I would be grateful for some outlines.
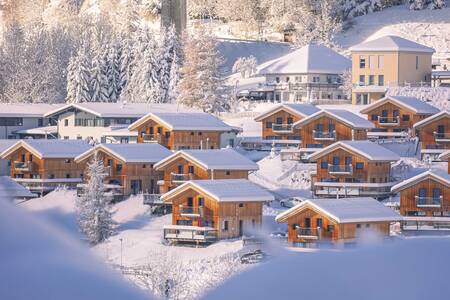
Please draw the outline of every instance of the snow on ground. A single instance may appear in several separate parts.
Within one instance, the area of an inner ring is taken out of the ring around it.
[[[384,10],[355,18],[354,23],[352,28],[337,35],[336,40],[341,47],[347,49],[352,46],[367,40],[371,40],[386,35],[397,35],[434,48],[437,52],[434,56],[441,57],[449,54],[450,32],[450,7],[436,10],[426,10],[414,11],[410,10],[405,6],[395,6]]]

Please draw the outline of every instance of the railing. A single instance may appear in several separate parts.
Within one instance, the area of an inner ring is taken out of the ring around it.
[[[399,117],[386,117],[378,116],[378,122],[380,125],[393,126],[398,125],[399,123]]]
[[[205,243],[217,241],[217,230],[213,228],[209,227],[184,226],[181,225],[165,225],[163,231],[164,229],[164,239],[176,241],[193,242],[201,242]]]
[[[179,182],[185,182],[193,179],[193,174],[189,173],[187,174],[183,174],[171,173],[171,181],[176,183]]]
[[[272,130],[275,132],[292,132],[293,126],[293,124],[272,124]]]
[[[194,216],[201,217],[203,214],[203,207],[198,207],[186,206],[180,205],[179,207],[179,211],[180,215],[189,216]]]
[[[387,196],[391,194],[391,188],[399,181],[392,181],[384,183],[377,183],[355,182],[351,183],[343,182],[325,182],[317,181],[312,184],[313,191],[316,196],[327,197],[331,197],[335,198],[339,196],[340,197],[355,196],[368,196],[378,198]]]
[[[14,162],[14,169],[18,171],[26,171],[31,172],[32,170],[32,166],[33,166],[31,162]]]
[[[298,228],[296,229],[298,238],[309,239],[318,239],[320,238],[320,234],[321,228],[319,227],[317,228]]]
[[[436,142],[450,142],[450,133],[444,133],[434,132],[434,137]]]
[[[161,139],[159,134],[143,134],[142,136],[144,144],[145,143],[159,143]]]
[[[438,197],[427,197],[415,196],[416,202],[416,206],[419,207],[440,207],[442,202],[442,196]]]
[[[328,170],[330,174],[343,174],[348,175],[353,173],[353,168],[351,164],[347,165],[330,165],[328,166]]]
[[[336,140],[336,133],[335,131],[327,132],[313,130],[313,138],[316,140]]]
[[[161,200],[161,194],[144,194],[143,197],[143,204],[151,205],[154,204],[160,204],[164,203]]]

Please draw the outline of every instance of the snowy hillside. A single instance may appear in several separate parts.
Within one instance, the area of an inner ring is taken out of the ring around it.
[[[386,9],[382,11],[355,18],[354,23],[352,28],[337,35],[337,41],[343,49],[347,49],[356,44],[390,34],[400,36],[434,48],[436,52],[435,56],[441,57],[445,54],[449,55],[450,35],[450,7],[438,10],[429,10],[413,11],[404,6],[399,6]]]

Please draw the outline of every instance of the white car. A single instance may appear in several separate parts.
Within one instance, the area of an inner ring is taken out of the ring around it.
[[[305,200],[299,197],[290,197],[288,198],[287,198],[280,200],[280,204],[282,207],[291,208],[295,206]]]

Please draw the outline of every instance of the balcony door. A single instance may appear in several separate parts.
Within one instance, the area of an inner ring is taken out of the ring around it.
[[[427,194],[427,189],[425,188],[420,188],[419,191],[419,198],[422,199],[426,198]]]
[[[349,157],[345,157],[345,165],[347,165],[347,166],[352,164],[352,158],[350,155]]]
[[[309,218],[305,218],[304,221],[304,228],[311,228],[311,219]]]
[[[388,118],[388,111],[386,110],[382,110],[382,115],[381,113],[382,117],[386,118],[387,116]]]
[[[189,207],[193,207],[193,198],[192,197],[188,197],[187,200],[187,206]]]
[[[438,138],[442,138],[444,137],[445,129],[444,125],[438,125],[437,128],[437,136]]]
[[[333,165],[336,166],[340,165],[340,157],[336,156],[334,157],[333,158]]]
[[[329,131],[330,133],[335,131],[335,124],[334,123],[330,123],[329,126]]]
[[[317,124],[316,127],[316,131],[319,132],[323,132],[323,128],[324,128],[323,124]]]
[[[432,193],[433,202],[439,201],[441,196],[441,189],[437,188],[433,188]]]
[[[183,165],[178,165],[178,174],[183,174]]]

